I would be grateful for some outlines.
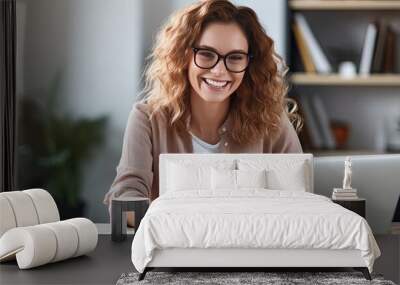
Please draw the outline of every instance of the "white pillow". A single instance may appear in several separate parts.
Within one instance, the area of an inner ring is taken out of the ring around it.
[[[180,160],[168,161],[167,166],[166,188],[167,192],[171,191],[200,190],[212,190],[211,173],[211,168],[220,169],[233,170],[235,167],[235,161],[223,160],[219,160],[211,161],[206,159],[204,160],[197,160],[193,161],[187,160]]]
[[[266,169],[262,169],[260,170],[236,170],[237,180],[237,188],[267,188],[268,186],[267,181],[267,173]]]
[[[284,190],[297,191],[301,191],[305,192],[307,188],[307,180],[304,174],[304,167],[298,167],[293,169],[287,170],[285,172],[276,170],[269,170],[267,173],[268,188],[274,190]]]
[[[259,170],[232,170],[218,169],[212,168],[212,190],[238,190],[242,188],[267,188],[267,178],[265,169]]]
[[[267,173],[267,189],[279,190],[306,191],[310,188],[311,181],[309,181],[310,171],[308,168],[308,164],[306,160],[290,159],[238,159],[238,170],[259,170],[266,169]]]
[[[212,179],[211,177],[212,185],[212,189],[215,190],[222,189],[235,190],[236,188],[236,170],[224,169],[220,169],[212,168]]]
[[[182,191],[196,189],[211,189],[211,177],[210,173],[211,169],[210,167],[201,167],[197,166],[187,167],[181,164],[169,163],[168,168],[167,191]]]

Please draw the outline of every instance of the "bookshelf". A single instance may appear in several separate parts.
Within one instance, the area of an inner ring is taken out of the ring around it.
[[[374,150],[356,149],[352,149],[348,150],[321,150],[313,151],[313,155],[316,157],[327,156],[339,156],[358,155],[372,155],[383,154],[383,152],[373,151]]]
[[[288,0],[289,31],[288,36],[288,64],[290,72],[288,76],[290,87],[289,96],[293,97],[300,105],[300,110],[304,119],[305,130],[299,134],[305,152],[310,152],[317,156],[369,154],[381,154],[391,150],[387,141],[384,142],[387,147],[377,147],[385,139],[372,139],[373,134],[385,136],[383,127],[379,131],[374,117],[365,116],[364,110],[374,110],[369,107],[359,107],[365,104],[376,104],[381,111],[374,114],[384,113],[392,107],[398,105],[400,101],[392,98],[400,98],[400,62],[395,58],[400,56],[400,19],[400,1],[342,0]],[[353,62],[352,75],[344,76],[339,73],[341,63],[348,61]],[[371,143],[363,140],[362,131]],[[400,113],[398,113],[398,122],[400,130]],[[385,96],[391,98],[386,101]]]
[[[378,1],[374,0],[327,0],[290,0],[289,3],[289,8],[293,10],[301,11],[310,10],[396,10],[394,9],[400,10],[400,1],[393,0],[391,1],[386,1],[382,0]]]
[[[372,74],[368,76],[356,76],[352,78],[344,78],[337,74],[322,75],[318,74],[298,73],[293,73],[290,77],[290,83],[297,85],[308,85],[331,86],[377,86],[400,87],[400,74]]]

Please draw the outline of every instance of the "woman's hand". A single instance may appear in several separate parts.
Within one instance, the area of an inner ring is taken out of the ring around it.
[[[130,227],[135,227],[135,217],[134,212],[126,212],[127,218],[127,225]],[[136,232],[136,229],[135,230]]]
[[[134,212],[130,211],[128,211],[127,213],[126,211],[127,219],[127,225],[130,227],[135,227],[135,217]],[[112,213],[111,208],[111,201],[109,204],[108,211],[109,209],[110,225],[111,223],[111,217]]]

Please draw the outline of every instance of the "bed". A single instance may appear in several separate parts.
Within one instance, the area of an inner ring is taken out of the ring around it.
[[[160,196],[152,202],[135,235],[132,245],[132,262],[140,274],[139,280],[143,279],[149,270],[161,267],[233,267],[238,268],[303,267],[350,267],[362,271],[366,279],[370,279],[374,261],[379,256],[380,252],[366,219],[332,202],[328,197],[313,194],[313,154],[161,154],[160,159]]]

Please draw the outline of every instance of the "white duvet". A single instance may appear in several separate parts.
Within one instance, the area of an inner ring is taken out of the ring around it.
[[[220,191],[217,196],[213,193],[193,191],[175,192],[167,193],[153,201],[141,223],[134,238],[132,246],[132,261],[136,269],[141,273],[152,258],[155,249],[175,248],[272,248],[331,249],[359,249],[367,267],[372,272],[374,260],[380,256],[380,252],[369,226],[365,219],[354,213],[334,203],[326,197],[305,192],[293,191],[283,191],[260,189],[248,189],[237,191]]]

